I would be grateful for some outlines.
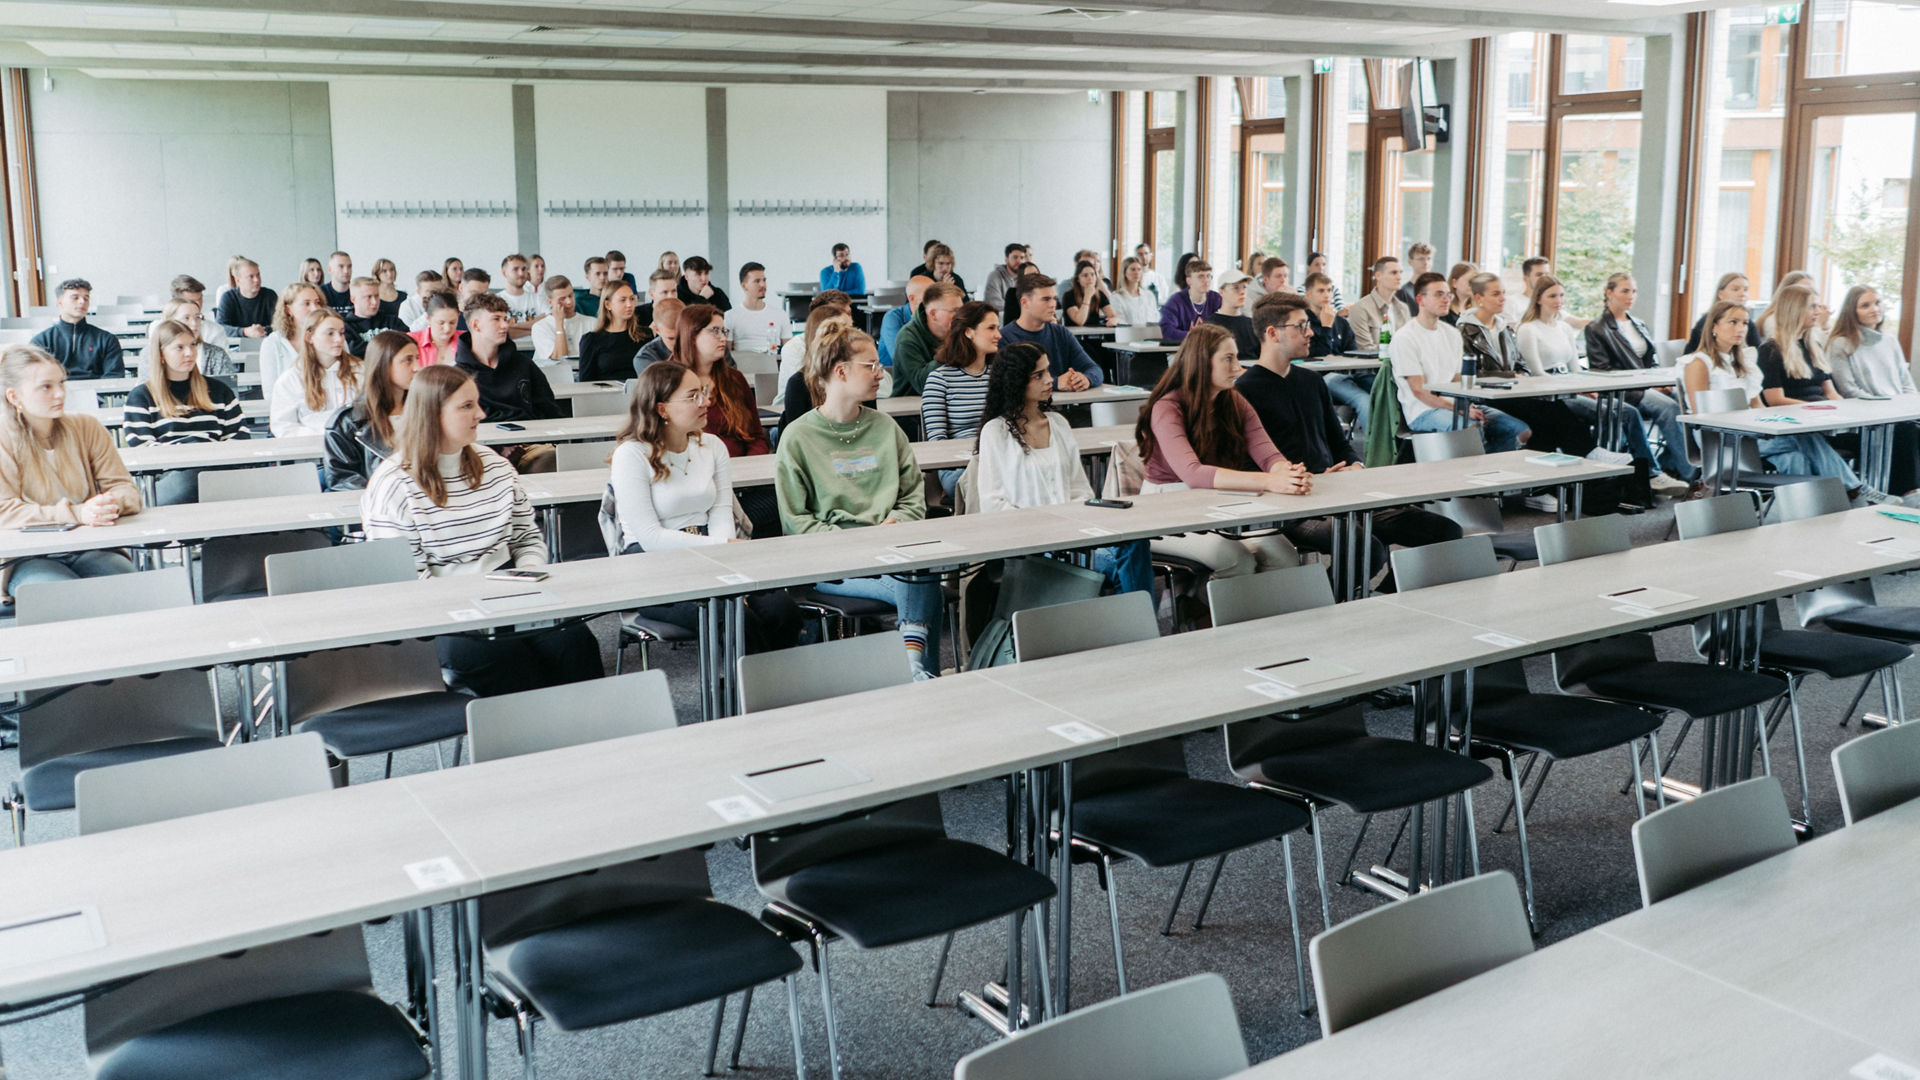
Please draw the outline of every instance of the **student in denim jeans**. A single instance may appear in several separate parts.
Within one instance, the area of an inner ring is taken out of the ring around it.
[[[1452,292],[1444,276],[1428,272],[1415,279],[1416,316],[1394,333],[1390,348],[1392,368],[1404,421],[1413,432],[1449,431],[1453,425],[1453,403],[1426,388],[1454,382],[1460,374],[1464,346],[1460,331],[1440,320],[1451,308]],[[1481,427],[1485,449],[1490,453],[1517,449],[1531,434],[1524,422],[1494,408],[1477,406],[1469,409],[1469,420]]]

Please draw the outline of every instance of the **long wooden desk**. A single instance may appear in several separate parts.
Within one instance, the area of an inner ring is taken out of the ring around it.
[[[217,468],[274,462],[317,461],[322,457],[322,441],[320,436],[295,436],[276,438],[233,440],[218,443],[150,445],[120,450],[122,461],[135,475],[187,468]],[[625,423],[623,415],[519,421],[520,430],[508,430],[500,423],[482,423],[477,441],[486,445],[509,445],[530,443],[611,440]]]
[[[1746,439],[1761,440],[1777,436],[1821,434],[1847,429],[1861,430],[1860,476],[1864,483],[1880,491],[1888,491],[1893,464],[1893,436],[1897,423],[1920,421],[1920,395],[1903,395],[1886,399],[1844,399],[1836,401],[1680,416],[1680,422],[1695,428],[1720,432],[1720,465],[1714,478],[1717,491],[1730,491],[1737,485],[1741,443]]]
[[[1509,387],[1491,387],[1484,384],[1484,379],[1472,387],[1463,386],[1459,381],[1427,387],[1434,393],[1453,401],[1453,428],[1458,429],[1467,425],[1471,407],[1484,404],[1497,408],[1504,401],[1586,395],[1597,397],[1596,436],[1600,446],[1610,448],[1618,446],[1619,426],[1623,421],[1624,396],[1631,391],[1654,389],[1672,390],[1681,372],[1676,368],[1656,367],[1637,371],[1586,371],[1577,373],[1539,376],[1525,375],[1485,377],[1514,384]]]

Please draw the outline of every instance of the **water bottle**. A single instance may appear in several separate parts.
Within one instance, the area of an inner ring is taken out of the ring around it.
[[[1477,385],[1477,372],[1478,362],[1476,356],[1470,353],[1463,356],[1460,379],[1461,384],[1463,388],[1472,389]]]
[[[1392,338],[1392,331],[1390,326],[1382,326],[1378,335],[1377,351],[1383,358],[1388,353]]]

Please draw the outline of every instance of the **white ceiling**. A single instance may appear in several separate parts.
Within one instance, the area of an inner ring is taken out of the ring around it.
[[[10,66],[78,68],[104,77],[336,78],[356,75],[691,81],[717,84],[771,82],[1014,91],[1124,90],[1176,85],[1183,76],[1297,74],[1314,55],[1450,55],[1468,38],[1524,29],[1604,33],[1660,33],[1678,24],[1671,16],[1716,4],[1698,0],[1663,6],[1596,0],[1492,0],[1396,6],[1349,0],[1134,0],[1124,6],[1068,8],[1053,0],[876,0],[571,0],[562,4],[515,0],[184,0],[169,5],[119,0],[0,3],[0,62]]]

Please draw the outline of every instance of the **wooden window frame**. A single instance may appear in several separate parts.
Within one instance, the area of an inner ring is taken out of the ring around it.
[[[1552,34],[1549,39],[1547,99],[1545,112],[1544,169],[1541,220],[1541,255],[1553,261],[1556,257],[1554,249],[1557,229],[1557,208],[1561,170],[1561,126],[1564,119],[1571,116],[1642,111],[1642,90],[1628,90],[1570,94],[1563,91],[1565,34]]]
[[[1254,166],[1253,140],[1261,136],[1286,133],[1285,116],[1257,119],[1252,118],[1253,78],[1235,78],[1235,89],[1241,103],[1241,119],[1238,127],[1237,150],[1240,156],[1240,220],[1239,250],[1243,253],[1253,250],[1253,231],[1252,226],[1254,199],[1264,183],[1262,176]]]

